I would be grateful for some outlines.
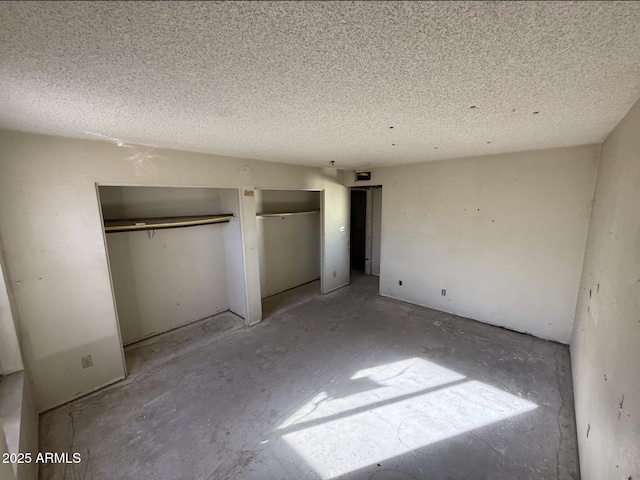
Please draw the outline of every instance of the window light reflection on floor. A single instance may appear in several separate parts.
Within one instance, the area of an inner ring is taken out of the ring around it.
[[[327,480],[440,441],[536,408],[535,404],[481,382],[467,379],[462,375],[421,358],[413,358],[358,371],[344,386],[335,380],[328,384],[326,390],[317,395],[278,427],[285,432],[283,438],[323,479]]]

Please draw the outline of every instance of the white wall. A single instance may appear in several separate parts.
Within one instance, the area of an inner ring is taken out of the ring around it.
[[[111,272],[123,345],[127,345],[148,337],[229,309],[227,281],[227,262],[224,231],[226,223],[185,228],[158,230],[152,233],[145,231],[115,232],[106,234]],[[228,213],[233,211],[222,211],[219,189],[102,186],[99,190],[104,219],[139,218]],[[240,235],[228,240],[238,245]]]
[[[320,275],[320,214],[318,212],[274,217],[269,216],[257,218],[259,249],[261,290],[263,298],[318,279]]]
[[[241,224],[239,217],[240,215],[240,201],[239,192],[234,189],[220,189],[221,209],[223,213],[232,213],[236,216],[222,227],[224,238],[224,248],[226,281],[227,301],[229,310],[247,320],[247,302],[245,282],[245,266]],[[254,318],[252,322],[250,318],[248,323],[253,323],[257,320]]]
[[[344,173],[327,167],[324,171],[325,178],[330,182],[321,194],[321,229],[322,233],[321,240],[321,247],[323,252],[321,266],[321,289],[323,293],[327,293],[349,283],[350,279],[349,234],[349,201],[349,190],[343,187],[345,180]],[[334,255],[326,255],[327,251],[337,253]],[[341,186],[335,186],[334,180]]]
[[[123,344],[127,345],[142,339],[215,314],[228,309],[225,249],[222,225],[213,224],[187,228],[157,230],[151,238],[146,231],[107,233],[107,241],[111,271]]]
[[[24,372],[17,372],[7,376],[4,376],[0,382],[0,455],[30,452],[34,458],[38,450],[38,415],[31,395],[30,382]],[[35,462],[27,463],[0,463],[0,479],[5,480],[33,480],[37,479],[38,466]]]
[[[640,478],[640,189],[640,100],[609,136],[602,147],[596,192],[571,345],[578,437],[582,478],[587,480]]]
[[[319,210],[320,206],[320,198],[318,192],[308,191],[280,190],[256,190],[255,196],[256,198],[256,208],[258,214],[267,213],[276,213],[301,212]]]
[[[96,141],[84,141],[0,130],[0,229],[8,272],[20,320],[23,360],[33,380],[36,403],[40,411],[53,407],[121,378],[125,372],[120,343],[95,184],[241,188],[239,211],[243,250],[247,320],[253,324],[261,318],[261,303],[254,189],[258,187],[280,189],[322,189],[325,215],[322,219],[323,275],[322,290],[326,292],[349,283],[348,235],[339,231],[340,226],[348,224],[348,199],[342,173],[334,169],[322,169],[208,155]],[[92,354],[94,366],[82,370],[80,357]]]
[[[100,198],[104,219],[115,219],[145,217],[155,217],[189,215],[204,215],[231,212],[221,212],[221,190],[216,188],[171,188],[143,187],[99,186]]]
[[[10,304],[4,271],[2,267],[2,256],[0,253],[0,375],[6,375],[23,370],[23,366],[18,339]]]
[[[565,343],[569,341],[581,271],[596,171],[598,146],[583,146],[433,162],[373,170],[372,181],[357,184],[383,184],[382,213],[382,239],[380,292],[384,295]],[[447,296],[440,296],[444,288]]]

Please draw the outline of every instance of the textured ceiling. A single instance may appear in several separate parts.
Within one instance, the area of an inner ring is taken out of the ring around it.
[[[0,127],[80,138],[106,139],[226,155],[325,166],[333,159],[338,168],[386,165],[523,150],[602,142],[640,94],[640,2],[497,2],[307,2],[149,3],[1,2],[0,7]]]

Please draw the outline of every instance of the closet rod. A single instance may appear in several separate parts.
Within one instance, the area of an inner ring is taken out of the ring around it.
[[[131,219],[104,220],[104,229],[106,233],[110,233],[132,231],[138,231],[189,227],[203,225],[229,222],[234,217],[233,214],[223,214],[219,215],[206,215],[190,216],[168,217],[162,217]]]
[[[306,214],[319,213],[319,210],[313,210],[315,211],[296,212],[274,213],[269,213],[257,214],[258,217],[281,217],[286,216],[301,215]]]

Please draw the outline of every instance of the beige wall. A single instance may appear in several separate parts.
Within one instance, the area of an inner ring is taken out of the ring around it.
[[[13,317],[7,286],[8,281],[5,280],[2,255],[0,251],[0,375],[7,375],[16,372],[21,371],[23,367],[18,338]]]
[[[320,216],[319,212],[279,216],[257,217],[260,259],[260,273],[262,297],[264,298],[295,287],[318,279],[320,275]]]
[[[157,230],[151,238],[146,231],[108,233],[106,237],[112,278],[123,345],[127,345],[142,339],[215,314],[230,309],[227,297],[227,283],[223,224],[175,229]]]
[[[34,457],[39,450],[39,418],[37,409],[33,399],[31,384],[27,375],[22,392],[22,407],[20,425],[19,452],[31,452]],[[38,478],[38,464],[32,463],[30,464],[19,464],[17,470],[17,480],[34,480]]]
[[[308,191],[276,190],[256,190],[256,206],[258,214],[267,213],[278,213],[297,212],[314,211],[320,209],[320,196],[318,192]]]
[[[598,146],[583,146],[460,159],[375,169],[371,181],[356,184],[383,184],[382,207],[382,236],[380,292],[384,295],[565,343],[569,342],[582,265],[597,164]]]
[[[221,209],[221,190],[216,188],[167,188],[145,187],[99,186],[100,200],[104,218],[111,219],[179,216],[184,215],[203,215],[223,213]]]
[[[0,455],[21,453],[31,453],[33,461],[29,463],[6,463],[0,462],[0,479],[5,480],[33,480],[37,479],[38,466],[35,462],[35,457],[38,451],[38,414],[32,397],[29,379],[24,372],[18,372],[3,377],[0,383]]]
[[[615,129],[602,146],[598,179],[571,345],[579,447],[582,478],[586,480],[639,478],[640,472],[640,185],[640,102],[638,102]]]
[[[348,199],[341,172],[334,169],[322,169],[166,150],[104,142],[73,140],[50,136],[0,131],[0,229],[6,264],[20,319],[23,360],[34,382],[34,395],[40,412],[117,380],[125,375],[95,184],[241,188],[240,223],[244,247],[242,253],[248,322],[253,323],[261,318],[261,306],[254,188],[322,189],[325,215],[322,219],[322,289],[326,292],[348,283],[348,235],[339,231],[340,226],[348,224]],[[93,356],[93,367],[82,370],[80,358],[88,353]]]

